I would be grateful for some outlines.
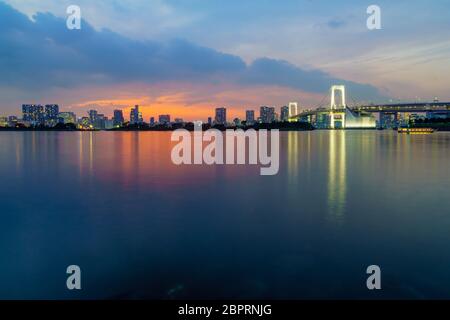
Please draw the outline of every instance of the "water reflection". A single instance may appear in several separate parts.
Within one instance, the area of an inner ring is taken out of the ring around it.
[[[312,132],[281,132],[280,174],[268,177],[259,176],[259,168],[252,166],[174,166],[171,161],[170,133],[160,132],[0,133],[0,174],[6,183],[0,185],[1,210],[0,239],[2,285],[0,289],[0,298],[106,298],[110,297],[137,298],[167,298],[167,292],[180,287],[174,298],[344,298],[348,297],[371,298],[358,276],[364,263],[375,260],[392,271],[380,298],[408,298],[415,297],[450,298],[450,288],[441,280],[448,277],[450,230],[449,202],[450,172],[447,167],[450,156],[450,133],[437,133],[426,136],[408,136],[389,131],[319,131]],[[66,266],[75,262],[85,267],[88,287],[77,295],[64,289]]]
[[[328,174],[327,190],[328,194],[327,200],[328,204],[328,217],[335,222],[343,223],[344,213],[346,204],[347,186],[346,178],[347,180],[346,145],[346,132],[342,130],[334,130],[329,132]]]
[[[299,152],[300,146],[300,140],[299,135],[297,132],[287,132],[287,143],[288,141],[287,150],[287,159],[288,181],[289,185],[293,186],[297,185],[298,181],[298,174],[300,169],[299,165],[301,156]]]

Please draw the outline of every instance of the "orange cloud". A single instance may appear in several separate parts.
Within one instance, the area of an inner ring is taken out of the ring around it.
[[[245,110],[252,109],[258,114],[260,105],[276,106],[278,113],[280,107],[291,101],[298,101],[302,108],[315,106],[322,100],[323,96],[303,92],[299,90],[276,86],[261,86],[241,87],[229,84],[209,84],[205,85],[175,82],[166,82],[150,86],[142,84],[132,84],[121,86],[97,89],[93,93],[89,90],[77,94],[77,101],[70,102],[71,110],[77,113],[86,112],[91,109],[95,109],[104,114],[111,116],[114,109],[122,109],[126,118],[128,118],[130,109],[135,105],[139,105],[145,121],[149,121],[150,116],[157,119],[160,114],[170,114],[172,118],[182,118],[187,121],[198,120],[205,120],[209,117],[214,117],[214,109],[219,106],[227,107],[229,121],[236,117],[245,119]]]

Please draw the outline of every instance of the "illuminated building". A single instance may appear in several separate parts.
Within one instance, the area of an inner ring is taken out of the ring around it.
[[[255,117],[254,110],[247,110],[246,113],[246,123],[247,125],[251,125],[255,123]]]
[[[60,112],[57,117],[59,123],[68,124],[76,124],[76,115],[72,112]]]
[[[135,105],[135,107],[131,109],[130,114],[130,124],[134,125],[135,124],[141,124],[143,123],[143,119],[142,114],[143,113],[139,112],[139,106],[137,105]]]
[[[79,121],[79,127],[82,129],[92,129],[93,127],[93,126],[91,122],[89,117],[82,117]]]
[[[91,110],[88,112],[90,121],[93,126],[95,122],[96,122],[98,113],[96,110]]]
[[[379,126],[382,128],[393,128],[398,127],[399,122],[398,117],[398,113],[396,112],[380,112],[379,119]],[[401,120],[403,121],[401,122],[406,121],[406,123],[409,121],[408,116]]]
[[[215,123],[221,125],[226,125],[227,119],[226,112],[226,108],[222,107],[215,109]]]
[[[30,123],[33,126],[37,126],[45,124],[45,120],[44,107],[41,105],[27,104],[23,104],[22,107],[23,120]]]
[[[104,114],[97,114],[97,118],[95,122],[94,123],[94,128],[99,129],[105,129],[106,121],[107,119]]]
[[[8,119],[7,117],[2,117],[4,116],[0,117],[0,127],[8,127],[9,124]]]
[[[115,126],[115,121],[116,120],[112,119],[105,118],[104,123],[104,125],[105,123],[104,128],[108,130],[110,129],[113,129]]]
[[[281,106],[280,117],[280,121],[285,122],[287,122],[289,119],[289,107],[287,106],[283,106],[282,108]]]
[[[358,128],[363,129],[376,128],[377,125],[376,120],[374,116],[370,114],[361,112],[357,113],[353,111],[352,112],[349,108],[345,108],[345,122],[344,127],[347,129],[354,129]]]
[[[18,122],[18,118],[15,116],[9,116],[8,119],[8,124],[10,127],[14,127],[16,126]]]
[[[124,121],[123,111],[121,110],[114,110],[113,115],[113,124],[115,127],[119,127],[123,125]]]
[[[273,107],[261,106],[260,109],[260,118],[262,123],[271,123],[275,121],[275,108]]]
[[[59,106],[56,104],[49,104],[45,105],[45,120],[56,120],[58,116],[59,112]]]

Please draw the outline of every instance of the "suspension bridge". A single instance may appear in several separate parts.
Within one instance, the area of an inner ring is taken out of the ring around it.
[[[290,117],[290,121],[306,121],[311,123],[318,128],[328,128],[332,129],[337,128],[371,128],[380,127],[385,128],[398,126],[401,121],[406,121],[420,113],[425,113],[427,118],[438,117],[450,117],[450,102],[440,102],[436,99],[431,102],[416,102],[381,104],[366,104],[358,103],[353,100],[353,105],[347,105],[346,88],[344,85],[333,85],[328,93],[331,94],[329,105],[323,105],[323,99],[319,106],[311,110],[305,110],[296,115]]]

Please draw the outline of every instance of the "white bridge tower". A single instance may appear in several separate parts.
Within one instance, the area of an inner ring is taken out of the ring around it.
[[[346,99],[345,86],[343,85],[333,85],[331,88],[331,109],[333,110],[338,108],[339,107],[345,107],[346,105]],[[340,105],[336,104],[336,91],[339,91],[341,95],[341,103]]]
[[[335,127],[341,128],[345,128],[345,111],[339,109],[346,109],[346,100],[345,85],[333,85],[331,88],[331,101],[330,108],[331,106],[330,119],[330,127],[334,129]],[[340,92],[341,99],[340,104],[336,104],[336,91]]]

